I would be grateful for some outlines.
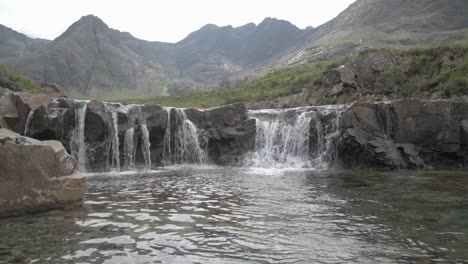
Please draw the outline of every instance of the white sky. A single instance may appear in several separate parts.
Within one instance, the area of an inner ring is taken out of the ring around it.
[[[137,38],[153,41],[178,42],[192,32],[209,23],[221,26],[229,25],[240,26],[250,22],[259,23],[266,17],[273,17],[289,21],[301,28],[309,26],[318,26],[335,17],[355,0],[233,0],[133,0],[129,1],[117,0],[0,0],[0,23],[30,36],[51,39],[58,37],[63,32],[74,22],[84,15],[93,14],[99,17],[112,28],[129,32]]]

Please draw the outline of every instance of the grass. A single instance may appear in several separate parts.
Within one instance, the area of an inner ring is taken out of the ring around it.
[[[23,76],[19,75],[15,73],[6,66],[4,65],[0,65],[0,83],[2,83],[7,86],[15,86],[23,90],[27,91],[31,93],[36,93],[40,92],[41,88],[38,84],[27,78]]]
[[[276,98],[299,93],[305,88],[310,87],[315,79],[321,75],[327,68],[330,63],[325,64],[307,65],[282,69],[265,75],[261,77],[244,83],[232,88],[222,89],[213,91],[201,92],[197,92],[174,96],[167,96],[144,99],[126,99],[125,102],[132,103],[143,103],[158,104],[166,106],[187,107],[210,107],[228,104],[236,102],[253,102],[271,100]]]

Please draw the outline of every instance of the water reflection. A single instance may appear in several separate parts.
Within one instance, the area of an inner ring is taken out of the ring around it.
[[[358,172],[281,171],[267,172],[234,168],[183,168],[171,168],[142,175],[109,175],[88,177],[88,190],[84,207],[69,211],[54,211],[18,217],[0,219],[0,262],[75,263],[79,262],[102,263],[312,263],[401,263],[462,262],[468,260],[468,222],[468,174],[452,172],[404,172],[394,173]]]

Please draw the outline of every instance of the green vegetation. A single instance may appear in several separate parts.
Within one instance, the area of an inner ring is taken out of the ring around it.
[[[378,50],[373,52],[387,53],[391,53],[395,60],[394,66],[386,69],[382,72],[374,72],[362,82],[375,87],[373,88],[388,94],[394,93],[399,93],[400,97],[424,97],[424,94],[434,95],[438,91],[438,98],[442,97],[447,98],[454,98],[468,95],[468,46],[457,45],[453,46],[422,48],[416,48],[405,51],[386,50]]]
[[[32,93],[36,93],[40,91],[40,87],[38,84],[27,78],[17,74],[12,71],[4,65],[0,65],[0,86],[14,90],[24,90]]]
[[[313,80],[319,76],[327,67],[319,63],[319,65],[309,65],[287,68],[276,71],[254,80],[246,82],[238,86],[231,88],[205,92],[195,92],[182,95],[158,97],[150,99],[135,99],[125,100],[126,102],[137,103],[151,103],[169,106],[186,107],[209,107],[227,104],[235,102],[251,102],[269,100],[301,92],[303,88],[310,86]]]
[[[457,45],[440,47],[416,48],[404,51],[392,49],[371,49],[348,57],[344,57],[334,61],[321,64],[298,66],[275,71],[257,79],[249,81],[235,87],[207,92],[198,92],[175,96],[168,96],[145,99],[133,99],[124,101],[134,103],[152,103],[170,106],[187,107],[209,107],[237,102],[251,102],[271,100],[280,97],[299,93],[304,89],[329,89],[321,85],[322,73],[346,63],[356,64],[369,62],[364,60],[367,54],[374,53],[378,57],[385,57],[390,58],[394,61],[392,65],[381,71],[360,72],[359,67],[355,68],[357,81],[360,88],[375,94],[383,94],[392,98],[411,97],[434,98],[454,98],[468,95],[468,45]]]

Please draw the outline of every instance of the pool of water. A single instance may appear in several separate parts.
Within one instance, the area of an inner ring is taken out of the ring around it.
[[[174,167],[146,174],[106,175],[92,175],[87,180],[88,189],[83,207],[65,211],[58,210],[0,219],[0,263],[243,263],[466,263],[468,259],[468,172],[400,172],[386,173],[374,172],[266,170],[227,168]]]

